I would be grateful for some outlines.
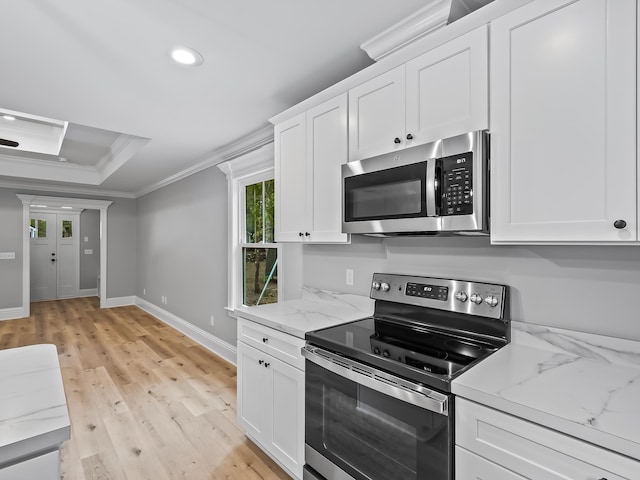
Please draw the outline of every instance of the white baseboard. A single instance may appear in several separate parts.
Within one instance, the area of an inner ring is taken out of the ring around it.
[[[105,301],[105,308],[111,308],[125,306],[136,305],[136,296],[129,296],[127,297],[121,297],[107,298]]]
[[[98,295],[98,291],[97,287],[92,289],[80,289],[78,293],[78,297],[87,297],[96,296]]]
[[[135,297],[135,305],[163,322],[179,331],[209,350],[221,357],[233,365],[237,365],[237,348],[206,331],[167,311],[139,297]]]
[[[10,308],[0,309],[0,321],[4,320],[8,320],[21,318],[25,318],[25,311],[23,307],[16,307]]]

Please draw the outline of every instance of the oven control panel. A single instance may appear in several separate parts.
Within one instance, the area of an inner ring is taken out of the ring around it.
[[[421,277],[393,274],[375,273],[373,277],[370,298],[377,300],[382,300],[419,306],[498,319],[503,319],[506,297],[506,287],[502,285],[490,284],[478,282],[427,277]]]
[[[445,286],[422,284],[420,283],[406,282],[405,293],[408,296],[433,299],[441,301],[447,301],[449,289]]]

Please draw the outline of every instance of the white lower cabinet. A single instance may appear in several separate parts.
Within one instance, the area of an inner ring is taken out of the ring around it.
[[[542,426],[461,398],[456,397],[456,480],[631,480],[639,478],[640,462],[589,443]]]
[[[303,340],[243,319],[238,318],[238,348],[237,352],[238,390],[237,414],[239,423],[249,437],[293,476],[301,480],[304,463],[304,370],[299,367],[305,364],[299,352],[304,344]],[[298,358],[289,363],[282,360],[273,354],[271,344],[277,345],[277,352],[281,352],[288,341],[291,353],[297,351]],[[247,332],[257,332],[261,340],[267,339],[259,344],[249,345]]]
[[[527,480],[521,476],[460,447],[455,446],[455,465],[456,479],[475,480]]]

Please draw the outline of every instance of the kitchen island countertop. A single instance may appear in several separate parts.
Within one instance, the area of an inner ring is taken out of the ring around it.
[[[334,292],[304,287],[301,298],[271,304],[255,306],[244,306],[234,310],[239,316],[303,339],[308,332],[372,316],[374,301],[368,297],[358,295]]]
[[[13,463],[55,450],[65,441],[70,438],[70,422],[57,352],[55,345],[43,344],[0,350],[0,469]]]
[[[636,459],[640,461],[640,342],[516,322],[512,322],[512,342],[453,381],[452,390],[454,394],[542,425]]]

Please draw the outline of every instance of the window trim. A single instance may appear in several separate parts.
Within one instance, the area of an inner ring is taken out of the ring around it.
[[[243,232],[245,217],[243,209],[244,205],[244,193],[246,185],[274,178],[275,174],[274,163],[274,148],[272,143],[244,155],[217,165],[220,170],[226,175],[228,184],[228,283],[227,305],[225,308],[232,316],[236,316],[235,310],[243,306],[242,248],[248,244],[240,241],[244,239]],[[278,243],[271,244],[256,244],[261,248],[271,245],[278,250],[278,300],[282,299],[283,288],[282,275],[282,245]]]

